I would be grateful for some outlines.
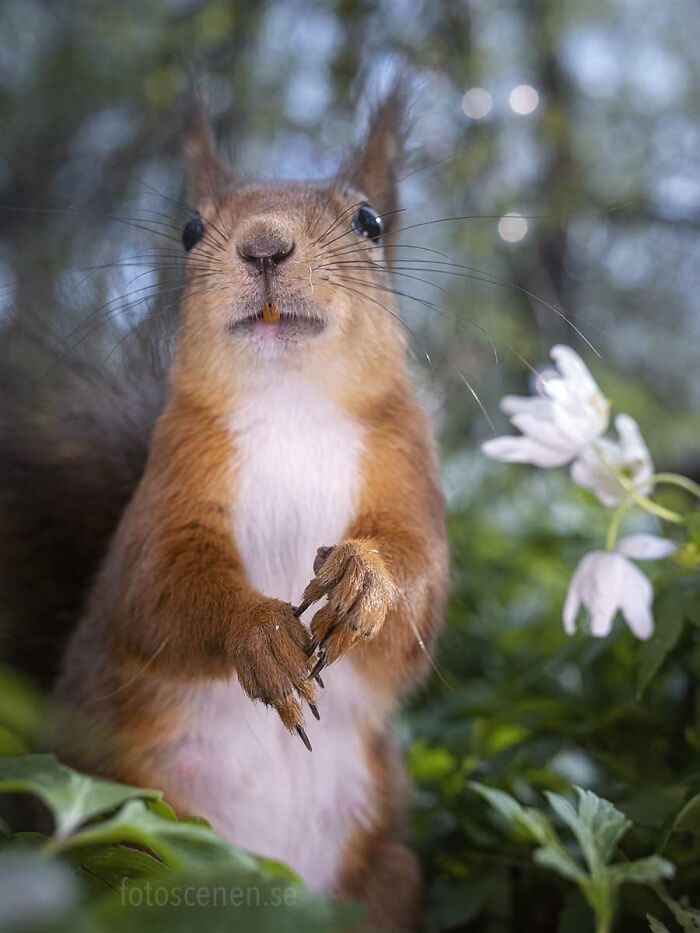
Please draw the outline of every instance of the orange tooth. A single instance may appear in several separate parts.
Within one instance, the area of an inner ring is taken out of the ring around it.
[[[278,323],[280,319],[280,313],[278,307],[272,302],[265,302],[262,309],[263,320],[267,323]]]

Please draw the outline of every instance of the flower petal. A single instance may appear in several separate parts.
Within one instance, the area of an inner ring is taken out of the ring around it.
[[[628,454],[640,453],[648,456],[649,452],[638,425],[636,421],[630,416],[624,413],[620,413],[615,419],[615,425],[622,446]]]
[[[607,403],[601,402],[593,398],[581,399],[573,393],[569,387],[559,388],[552,394],[553,402],[552,419],[559,430],[566,436],[571,438],[581,450],[592,441],[596,439],[606,430],[608,423],[608,412]]]
[[[640,639],[647,639],[653,631],[654,625],[651,609],[653,589],[647,577],[621,553],[596,551],[586,554],[580,561],[570,583],[564,608],[564,629],[569,633],[574,632],[576,615],[581,602],[587,610],[590,621],[590,632],[595,637],[605,637],[610,633],[616,612],[620,611],[633,634]]]
[[[601,556],[605,558],[605,552],[590,552],[581,559],[575,570],[570,582],[563,611],[564,628],[567,634],[574,634],[576,617],[581,603],[589,609],[591,594],[595,595],[597,588],[596,579],[598,574],[599,560]]]
[[[586,393],[600,391],[590,371],[582,359],[572,348],[565,345],[555,345],[549,353],[555,361],[559,370],[564,378],[582,389]]]
[[[627,560],[621,596],[621,611],[629,628],[638,639],[645,640],[650,637],[654,629],[654,622],[651,610],[651,606],[653,599],[653,588],[647,577],[636,567]]]
[[[538,397],[531,397],[511,395],[505,395],[500,402],[500,407],[503,412],[508,415],[523,413],[531,414],[537,417],[551,419],[551,413],[552,403],[550,400]]]
[[[482,443],[481,448],[482,452],[493,459],[505,462],[529,463],[539,467],[547,468],[560,466],[567,462],[570,457],[536,442],[528,437],[507,435],[490,439]]]
[[[572,479],[576,484],[586,488],[593,488],[598,479],[598,472],[596,460],[590,456],[586,456],[587,451],[585,451],[572,462],[570,471]]]
[[[623,607],[623,614],[629,628],[636,637],[641,640],[646,640],[650,638],[654,630],[654,619],[649,605],[641,600],[636,601],[635,606]]]
[[[525,435],[529,436],[534,440],[546,446],[562,452],[569,459],[576,453],[576,449],[556,428],[551,422],[526,414],[522,413],[514,415],[511,419],[513,425]]]
[[[677,543],[663,537],[651,534],[640,533],[621,538],[614,549],[618,553],[637,560],[656,560],[668,557],[677,550]]]
[[[543,393],[557,403],[556,408],[564,409],[573,417],[581,420],[582,426],[587,432],[587,441],[601,434],[607,429],[609,417],[609,405],[587,367],[578,354],[569,347],[557,344],[551,351],[563,378],[559,380],[552,379],[543,386]]]
[[[585,568],[585,589],[581,597],[590,614],[590,632],[595,637],[606,637],[610,632],[613,620],[619,606],[621,581],[624,574],[625,559],[613,553],[596,551],[588,554],[581,563]]]
[[[653,474],[654,468],[650,453],[636,421],[628,415],[621,413],[615,420],[615,424],[620,440],[619,446],[623,463],[632,473],[635,485],[642,494],[647,495],[652,491],[653,485],[647,482]]]
[[[571,477],[576,484],[593,491],[601,503],[608,507],[613,507],[619,504],[626,495],[625,491],[616,477],[607,466],[603,459],[614,465],[617,463],[619,452],[618,446],[604,438],[599,438],[595,445],[586,448],[572,464],[571,469]]]
[[[576,620],[581,603],[576,575],[575,573],[569,584],[563,610],[563,623],[566,634],[570,635],[574,635],[576,631]]]
[[[609,406],[582,359],[569,347],[558,345],[552,349],[551,354],[558,366],[558,370],[549,370],[539,375],[536,388],[538,394],[533,397],[507,395],[501,401],[501,408],[525,437],[508,439],[503,437],[490,440],[482,446],[483,452],[495,459],[513,462],[524,462],[543,467],[555,467],[568,463],[604,432],[608,424]]]
[[[612,624],[618,608],[612,601],[595,605],[590,611],[590,631],[592,636],[599,638],[608,637],[612,628]]]

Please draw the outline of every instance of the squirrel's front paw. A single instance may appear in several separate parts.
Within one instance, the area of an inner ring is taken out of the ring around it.
[[[359,639],[371,639],[377,634],[397,596],[396,588],[379,550],[371,540],[351,539],[331,548],[320,548],[314,565],[315,577],[306,588],[300,609],[327,595],[328,601],[315,615],[311,623],[312,651],[318,649],[319,654],[312,672],[316,676],[325,665],[334,662]]]
[[[286,727],[297,732],[310,751],[311,747],[305,731],[300,699],[305,700],[317,718],[315,685],[309,681],[310,638],[306,629],[294,614],[290,604],[274,599],[261,599],[252,605],[241,620],[242,624],[237,636],[233,651],[235,666],[242,688],[253,699],[274,707]]]

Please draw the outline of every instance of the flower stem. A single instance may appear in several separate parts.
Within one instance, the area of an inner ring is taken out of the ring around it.
[[[617,540],[621,521],[627,511],[635,504],[660,518],[676,524],[684,524],[684,517],[678,513],[664,507],[638,492],[633,484],[623,475],[615,471],[618,480],[626,492],[626,496],[614,510],[607,530],[606,541],[606,547],[607,551],[613,551]],[[656,482],[677,485],[700,497],[700,486],[688,478],[675,474],[668,474],[660,473],[650,478]]]
[[[604,911],[597,912],[596,917],[595,933],[610,933],[613,916],[609,910],[605,909]]]
[[[658,473],[650,476],[650,482],[657,484],[667,484],[677,486],[700,499],[700,485],[689,478],[679,474],[671,473]]]
[[[598,455],[603,463],[620,484],[627,495],[626,499],[632,499],[635,503],[646,511],[674,524],[685,524],[683,516],[654,502],[653,500],[639,492],[635,483],[628,478],[600,449],[596,448]],[[700,486],[689,479],[680,475],[672,473],[660,473],[651,477],[649,481],[655,481],[677,485],[700,497]]]
[[[633,496],[634,500],[637,504],[648,512],[655,515],[660,518],[675,524],[685,524],[683,516],[676,512],[659,505],[652,500],[645,496],[640,495],[638,496]]]
[[[634,503],[631,498],[625,498],[615,509],[613,513],[607,530],[606,541],[606,550],[613,551],[616,543],[620,524],[624,515]]]
[[[632,482],[620,472],[616,471],[618,481],[626,492],[629,498],[633,499],[635,503],[648,512],[655,515],[660,518],[676,524],[684,524],[684,520],[683,516],[676,512],[666,508],[656,503],[652,500],[638,491],[634,483]]]

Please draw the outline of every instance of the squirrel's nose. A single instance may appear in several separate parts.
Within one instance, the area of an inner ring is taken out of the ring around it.
[[[295,244],[284,236],[268,229],[260,228],[249,233],[236,247],[239,256],[244,262],[256,265],[260,272],[269,271],[289,257],[293,252]]]

